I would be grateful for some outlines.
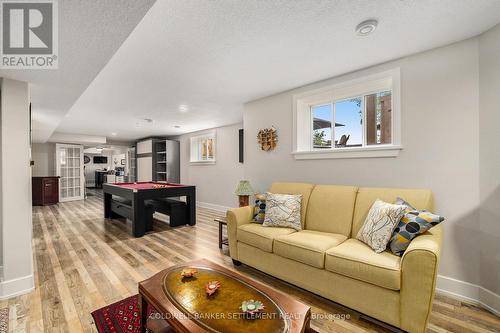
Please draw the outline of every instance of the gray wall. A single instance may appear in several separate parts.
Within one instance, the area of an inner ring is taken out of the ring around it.
[[[479,121],[478,42],[476,38],[390,62],[379,66],[247,103],[244,108],[245,150],[245,176],[261,192],[266,190],[273,181],[296,181],[326,184],[339,184],[382,187],[429,188],[434,192],[436,200],[435,211],[447,217],[444,223],[445,237],[440,274],[475,284],[480,284],[480,267],[479,254],[480,230],[478,214],[479,200],[479,159],[478,152],[479,142],[478,127]],[[404,149],[397,158],[315,160],[295,160],[291,154],[292,148],[292,95],[322,86],[395,67],[401,67],[401,91],[402,141]],[[273,125],[278,129],[279,141],[277,149],[271,152],[264,152],[257,147],[255,136],[258,130]]]
[[[234,207],[238,205],[237,197],[233,194],[239,180],[243,179],[243,164],[238,162],[238,130],[244,125],[240,124],[235,125],[216,128],[216,164],[198,165],[189,163],[190,153],[190,137],[198,135],[203,132],[196,132],[180,136],[175,139],[180,141],[181,171],[181,183],[188,184],[192,184],[197,186],[197,202],[206,203],[217,206]]]
[[[56,176],[55,153],[55,143],[34,143],[32,146],[32,159],[34,162],[32,169],[32,176]]]
[[[493,29],[481,36],[479,43],[480,74],[479,78],[480,90],[480,132],[479,136],[480,168],[480,195],[481,203],[480,210],[481,238],[479,243],[481,247],[480,263],[481,269],[481,286],[500,295],[500,213],[499,209],[500,199],[500,77],[500,24]]]

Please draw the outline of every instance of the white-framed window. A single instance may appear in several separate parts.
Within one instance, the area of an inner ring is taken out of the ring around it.
[[[400,73],[399,69],[387,71],[336,84],[293,96],[293,108],[294,140],[292,153],[296,159],[349,158],[364,157],[393,157],[398,155],[401,148],[400,95]]]
[[[190,163],[209,164],[214,164],[216,160],[216,131],[212,131],[200,135],[194,136],[190,138]]]

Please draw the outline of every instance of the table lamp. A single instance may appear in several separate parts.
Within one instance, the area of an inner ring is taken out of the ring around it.
[[[240,197],[239,198],[239,206],[241,207],[250,205],[249,204],[249,196],[254,194],[254,192],[248,180],[241,180],[238,184],[237,189],[236,187],[235,194]]]

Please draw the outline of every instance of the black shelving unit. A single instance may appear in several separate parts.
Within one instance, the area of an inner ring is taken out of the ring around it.
[[[136,142],[136,147],[142,146],[136,149],[137,164],[137,169],[138,181],[140,177],[145,182],[147,179],[158,182],[165,182],[180,183],[180,149],[179,142],[159,137],[155,137],[153,138],[146,138]],[[142,166],[146,165],[150,163],[151,167],[147,167],[147,170],[140,166],[139,159],[143,160]],[[149,168],[151,168],[151,174],[147,175]],[[149,159],[151,162],[143,161]]]
[[[154,145],[153,152],[155,156],[153,156],[154,170],[154,174],[153,176],[155,181],[163,182],[167,182],[167,147],[166,140],[160,139],[155,139],[153,143]]]

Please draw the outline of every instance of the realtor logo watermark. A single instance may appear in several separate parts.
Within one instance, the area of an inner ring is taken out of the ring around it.
[[[19,0],[0,0],[1,35],[0,52],[0,68],[17,69],[57,69],[58,65],[58,21],[57,0],[31,0],[27,1]]]

